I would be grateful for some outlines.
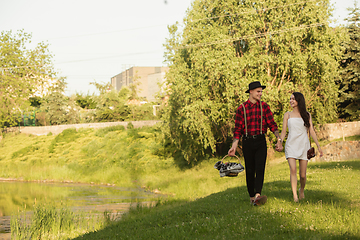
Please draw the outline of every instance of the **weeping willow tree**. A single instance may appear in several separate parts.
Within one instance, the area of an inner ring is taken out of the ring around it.
[[[349,39],[344,43],[345,49],[344,55],[341,60],[342,74],[342,78],[339,82],[340,86],[340,98],[339,107],[340,117],[349,120],[360,120],[360,75],[359,77],[360,69],[360,9],[355,1],[354,8],[350,8],[350,13],[348,18],[346,19],[348,22],[346,29],[349,35]]]
[[[170,68],[167,77],[169,99],[164,118],[169,137],[188,162],[195,161],[208,152],[216,153],[221,147],[229,148],[227,140],[232,138],[232,131],[235,111],[240,104],[248,98],[246,91],[250,82],[258,81],[267,86],[262,99],[269,104],[275,115],[275,119],[281,126],[283,114],[289,110],[289,99],[292,91],[301,91],[306,98],[308,108],[316,123],[330,122],[337,117],[336,108],[338,89],[335,82],[339,77],[338,59],[341,53],[340,43],[345,36],[343,29],[330,27],[331,8],[328,0],[311,0],[307,1],[285,0],[261,1],[235,0],[195,0],[189,9],[182,25],[176,24],[169,27],[169,37],[166,42],[165,57]]]

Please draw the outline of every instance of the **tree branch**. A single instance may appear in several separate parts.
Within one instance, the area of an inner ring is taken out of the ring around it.
[[[288,64],[286,64],[284,71],[282,75],[282,77],[280,83],[278,87],[278,89],[279,91],[282,84],[285,77],[286,71],[287,73]]]

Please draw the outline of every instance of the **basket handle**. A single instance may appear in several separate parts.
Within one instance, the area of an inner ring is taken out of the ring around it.
[[[229,157],[233,157],[232,156],[226,155],[222,158],[221,162],[223,162],[224,159],[229,156]],[[238,159],[239,163],[241,163],[239,157],[235,155],[234,156]]]

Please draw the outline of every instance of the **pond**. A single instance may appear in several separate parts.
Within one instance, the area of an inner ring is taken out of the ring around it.
[[[140,188],[125,188],[112,186],[66,183],[49,183],[27,182],[4,181],[0,181],[0,239],[10,239],[10,215],[25,208],[30,211],[35,204],[44,203],[58,205],[63,204],[75,211],[79,210],[87,212],[102,212],[107,211],[119,213],[127,211],[132,203],[137,203],[150,204],[164,195],[145,191]]]

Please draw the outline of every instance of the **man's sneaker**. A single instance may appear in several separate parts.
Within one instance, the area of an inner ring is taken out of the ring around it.
[[[258,196],[254,201],[253,205],[256,206],[262,205],[266,203],[267,199],[267,196],[263,195],[264,196]]]

